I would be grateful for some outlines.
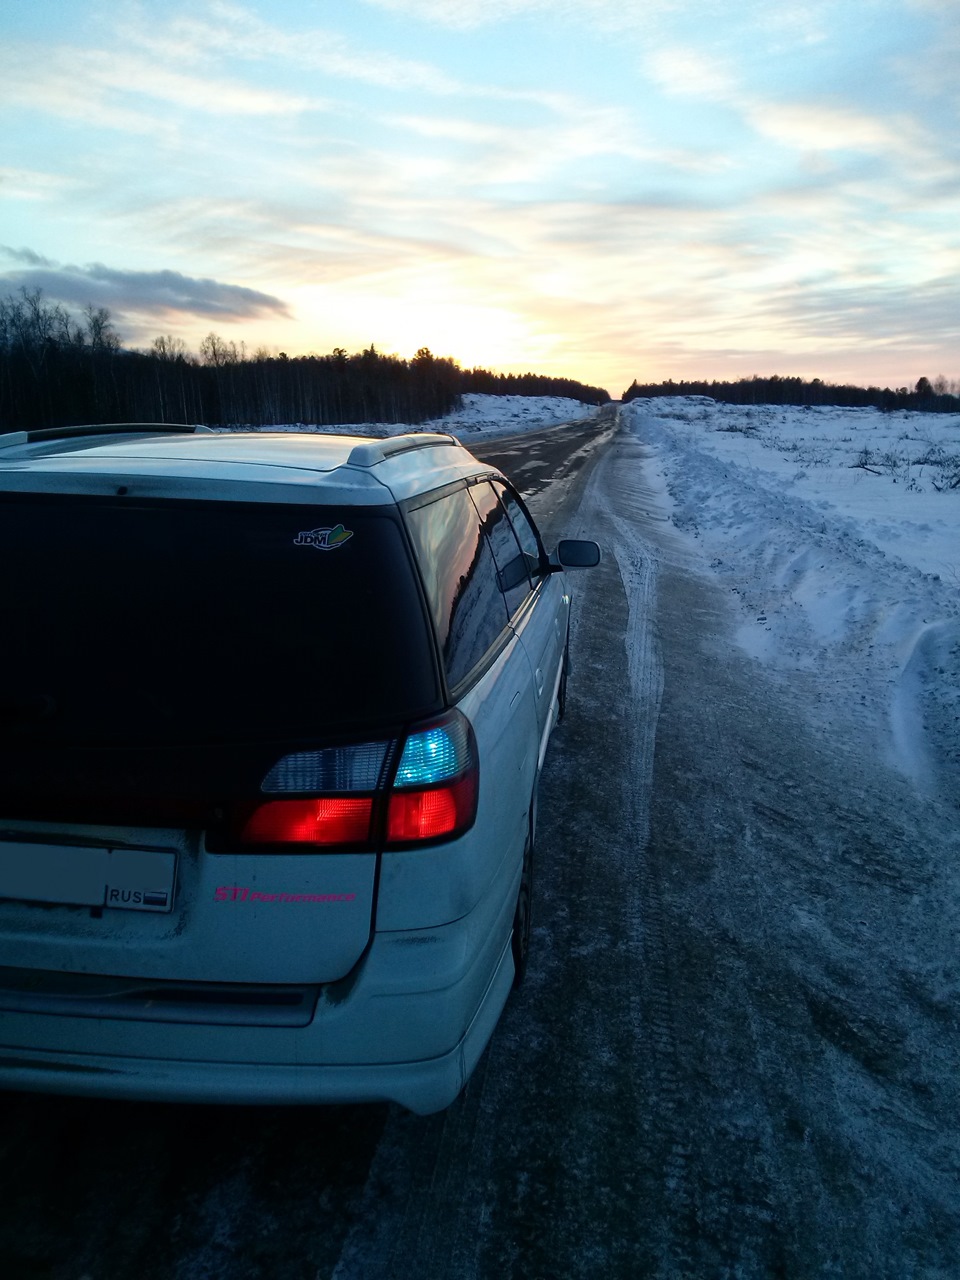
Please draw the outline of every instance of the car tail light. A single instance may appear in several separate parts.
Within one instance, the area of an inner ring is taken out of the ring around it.
[[[387,847],[451,837],[469,828],[473,823],[476,811],[478,774],[474,742],[469,724],[461,714],[453,712],[441,721],[408,736],[397,769],[389,800],[386,837]]]
[[[272,844],[350,845],[370,842],[374,800],[369,797],[332,797],[271,801],[260,805],[245,823],[241,836],[243,843]]]
[[[229,831],[211,835],[210,848],[256,847],[259,851],[334,848],[356,850],[407,847],[454,838],[472,827],[476,814],[479,775],[475,741],[471,726],[462,714],[454,710],[439,719],[415,728],[399,739],[347,745],[285,755],[269,770],[260,787],[267,797]]]
[[[261,790],[266,793],[312,792],[317,793],[368,792],[373,793],[383,782],[385,771],[394,743],[389,740],[341,746],[314,751],[296,753],[282,757],[267,774],[261,785]]]
[[[468,774],[454,784],[430,789],[397,791],[391,795],[388,809],[386,842],[388,846],[449,837],[469,827],[472,822],[476,805],[475,775]]]

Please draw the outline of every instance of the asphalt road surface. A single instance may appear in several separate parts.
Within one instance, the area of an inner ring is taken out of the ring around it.
[[[549,536],[594,536],[606,551],[600,568],[573,577],[575,618],[568,713],[551,746],[540,795],[533,946],[528,981],[512,998],[478,1071],[449,1111],[422,1119],[388,1106],[319,1109],[189,1108],[0,1095],[0,1276],[88,1280],[268,1277],[272,1280],[626,1277],[955,1277],[960,1269],[957,1010],[916,974],[950,940],[931,929],[929,907],[954,881],[932,870],[931,847],[956,860],[939,815],[885,768],[851,726],[826,737],[807,713],[818,695],[815,674],[774,682],[736,647],[729,603],[692,544],[673,533],[641,434],[615,433],[615,408],[594,422],[501,442],[482,451],[515,477]]]

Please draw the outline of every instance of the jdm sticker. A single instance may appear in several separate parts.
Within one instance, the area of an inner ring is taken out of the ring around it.
[[[303,546],[311,546],[318,549],[327,550],[337,549],[343,546],[353,535],[353,531],[345,529],[342,523],[333,528],[321,528],[308,531],[302,531],[295,536],[294,545]]]

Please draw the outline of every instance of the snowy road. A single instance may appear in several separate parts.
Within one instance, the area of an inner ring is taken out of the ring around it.
[[[268,1277],[272,1280],[611,1277],[954,1277],[960,1252],[960,1142],[956,1000],[957,807],[894,771],[876,723],[869,668],[844,686],[842,664],[784,667],[760,661],[743,642],[742,590],[695,536],[674,523],[681,475],[667,492],[667,445],[640,413],[625,414],[620,435],[590,451],[577,431],[476,450],[524,464],[518,480],[551,533],[597,537],[607,552],[599,569],[577,576],[569,712],[551,747],[540,796],[533,951],[527,984],[511,1000],[491,1046],[463,1095],[447,1113],[422,1119],[388,1107],[302,1111],[153,1107],[2,1097],[0,1251],[5,1275],[79,1280]]]

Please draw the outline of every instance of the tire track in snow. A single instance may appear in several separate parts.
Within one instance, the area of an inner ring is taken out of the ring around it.
[[[652,1274],[693,1266],[673,1225],[688,1218],[692,1205],[689,1164],[690,1146],[682,1137],[685,1082],[679,1065],[683,1036],[677,1025],[662,884],[647,854],[656,734],[663,692],[663,665],[654,621],[657,616],[657,576],[661,554],[653,541],[640,539],[639,527],[661,533],[667,514],[663,500],[647,483],[644,466],[649,456],[632,435],[621,435],[615,453],[607,458],[591,494],[609,532],[608,547],[617,560],[631,616],[625,640],[635,713],[630,719],[628,751],[638,820],[636,944],[643,959],[637,988],[632,997],[634,1023],[643,1045],[637,1060],[636,1090],[643,1098],[642,1143],[635,1154],[644,1197],[656,1204],[665,1194],[671,1202],[671,1214],[662,1216],[660,1234],[650,1233],[652,1250],[645,1264]]]
[[[741,1270],[744,1275],[774,1275],[782,1259],[781,1231],[773,1220],[769,1189],[776,1160],[773,1126],[766,1120],[762,1034],[742,1011],[728,1009],[711,1029],[702,1020],[711,1003],[715,961],[710,948],[692,965],[678,934],[677,893],[689,871],[681,851],[659,842],[659,857],[647,846],[639,863],[642,963],[636,1021],[643,1040],[636,1081],[637,1096],[643,1099],[643,1143],[636,1152],[637,1187],[643,1189],[638,1210],[649,1245],[643,1274],[666,1278]],[[639,614],[646,609],[668,628],[671,645],[690,635],[709,637],[713,625],[710,600],[697,594],[703,570],[695,553],[669,526],[667,498],[657,484],[655,457],[634,437],[625,439],[603,495],[609,521],[615,532],[619,560],[628,566],[642,528],[644,553],[653,561],[656,590],[646,596],[628,569]],[[759,1118],[744,1126],[735,1105],[697,1122],[701,1091],[713,1064],[704,1060],[704,1036],[720,1041],[739,1036],[738,1076],[727,1092],[758,1101]],[[645,742],[640,724],[633,758],[642,770],[646,795],[658,785],[668,807],[678,785],[676,776],[663,776],[651,733]],[[703,705],[696,749],[722,758],[726,735],[714,707]],[[705,793],[701,841],[728,838],[731,823],[721,806],[730,799]],[[639,671],[657,670],[657,706],[663,697],[664,668],[659,659],[654,668],[638,660]],[[688,624],[675,611],[678,588],[692,608]],[[672,593],[671,608],[664,612],[658,600],[661,577]],[[667,770],[687,767],[685,761],[672,759]],[[729,916],[729,904],[721,902],[720,911]],[[710,1120],[722,1130],[711,1133]]]

